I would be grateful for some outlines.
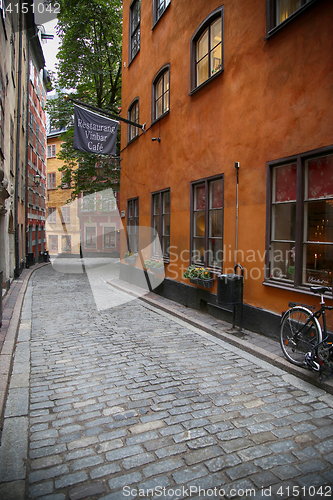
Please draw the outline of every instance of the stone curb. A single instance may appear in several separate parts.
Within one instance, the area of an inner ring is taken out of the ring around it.
[[[31,268],[25,277],[19,292],[4,342],[0,355],[0,375],[1,379],[0,394],[0,431],[2,430],[3,424],[4,414],[10,379],[13,366],[13,358],[20,322],[23,303],[29,279],[36,270],[50,263],[42,263],[36,265],[32,270]]]
[[[223,341],[249,353],[285,371],[289,374],[293,375],[333,395],[333,379],[319,381],[317,374],[292,364],[282,357],[280,357],[246,340],[239,339],[231,334],[218,332],[200,320],[190,318],[185,314],[159,302],[152,297],[135,291],[132,287],[127,287],[125,283],[121,282],[110,281],[108,284],[128,293],[133,296],[188,323]],[[167,301],[169,299],[163,299]]]

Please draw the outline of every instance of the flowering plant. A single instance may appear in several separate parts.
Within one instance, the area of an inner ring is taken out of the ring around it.
[[[183,275],[184,278],[192,278],[207,279],[207,280],[212,278],[211,272],[209,268],[200,267],[196,267],[198,266],[192,264],[192,265],[188,266]]]

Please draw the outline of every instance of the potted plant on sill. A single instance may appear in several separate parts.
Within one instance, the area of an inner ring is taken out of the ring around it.
[[[129,251],[124,254],[124,259],[126,263],[133,264],[136,262],[136,255],[133,254],[133,253]]]
[[[184,271],[183,277],[189,279],[191,283],[207,288],[211,288],[214,283],[214,278],[211,273],[211,269],[202,267],[198,267],[192,264]]]

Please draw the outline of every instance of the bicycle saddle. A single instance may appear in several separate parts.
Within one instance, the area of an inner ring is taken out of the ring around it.
[[[314,286],[310,288],[311,291],[316,294],[323,294],[329,291],[333,291],[332,290],[330,287],[318,286]]]

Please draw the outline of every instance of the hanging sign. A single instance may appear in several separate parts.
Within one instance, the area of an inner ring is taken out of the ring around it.
[[[79,106],[74,105],[74,137],[73,148],[82,151],[95,154],[112,155],[116,154],[116,143],[118,122],[93,112],[87,110]]]

